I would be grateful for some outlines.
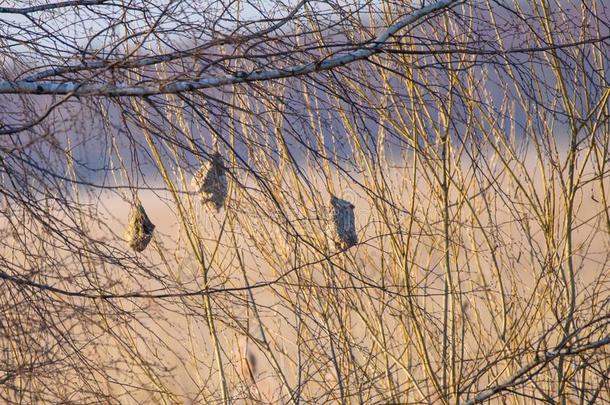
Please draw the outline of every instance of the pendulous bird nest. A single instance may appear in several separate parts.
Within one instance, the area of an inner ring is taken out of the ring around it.
[[[219,152],[215,152],[211,157],[210,161],[203,165],[193,177],[191,183],[192,190],[201,196],[203,204],[214,208],[218,211],[224,206],[228,191],[228,183],[226,169],[224,165],[222,156]]]
[[[358,237],[356,232],[355,223],[354,205],[348,201],[332,196],[331,197],[330,203],[331,205],[332,221],[330,229],[330,238],[334,243],[336,248],[341,249],[347,249],[358,243]]]
[[[145,210],[139,201],[133,206],[129,215],[128,224],[124,235],[130,247],[137,252],[142,252],[147,246],[152,238],[155,225],[152,223],[147,215]]]

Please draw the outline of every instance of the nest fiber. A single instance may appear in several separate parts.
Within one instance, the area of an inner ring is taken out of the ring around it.
[[[148,245],[152,237],[155,226],[148,217],[143,207],[140,203],[137,203],[132,209],[129,215],[128,225],[125,231],[125,238],[131,248],[137,252],[142,252]]]
[[[348,201],[332,196],[331,199],[332,222],[331,236],[337,248],[344,249],[350,248],[358,242],[358,238],[355,227],[354,205]]]
[[[196,193],[201,195],[203,204],[213,207],[218,211],[224,206],[228,191],[228,184],[225,166],[223,164],[223,159],[221,154],[217,152],[211,156],[211,160],[201,167],[199,171],[196,173],[191,182],[191,186]]]

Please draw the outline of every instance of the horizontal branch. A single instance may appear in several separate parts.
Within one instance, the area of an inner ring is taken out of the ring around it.
[[[181,291],[177,292],[164,290],[164,292],[146,291],[137,291],[118,294],[110,293],[97,290],[84,290],[78,291],[62,289],[60,288],[11,275],[5,272],[0,270],[0,280],[4,280],[16,285],[20,285],[54,293],[58,295],[91,299],[102,299],[106,300],[132,298],[162,299],[208,295],[223,293],[237,292],[258,289],[271,286],[278,283],[290,274],[310,266],[320,264],[342,253],[340,251],[324,257],[292,268],[270,281],[260,282],[253,285],[240,287],[226,287],[208,288],[191,291]]]
[[[590,38],[584,40],[566,43],[556,44],[547,46],[511,48],[503,50],[497,49],[476,49],[465,47],[459,47],[447,49],[436,49],[416,50],[408,49],[404,50],[400,49],[392,49],[384,50],[385,53],[403,55],[449,55],[453,54],[481,56],[501,56],[513,54],[530,54],[570,48],[585,45],[595,44],[610,41],[610,34],[602,37]]]
[[[37,12],[46,11],[62,8],[71,7],[84,6],[107,5],[111,5],[122,6],[119,4],[109,3],[109,0],[76,0],[72,1],[65,1],[56,3],[33,6],[20,8],[14,7],[0,7],[0,13],[11,14],[20,14],[24,15]]]
[[[0,269],[0,280],[4,280],[15,285],[19,285],[53,293],[62,296],[76,297],[95,300],[99,299],[108,300],[131,299],[159,299],[178,298],[240,292],[259,289],[281,284],[289,286],[296,286],[294,284],[283,281],[290,275],[311,266],[319,265],[343,254],[342,249],[330,254],[326,254],[322,257],[288,269],[271,280],[259,282],[251,285],[235,287],[214,287],[195,290],[178,290],[170,288],[124,292],[125,293],[112,293],[98,289],[68,290],[37,282],[9,274]],[[397,285],[378,285],[365,280],[347,272],[352,277],[361,282],[363,285],[339,288],[335,286],[313,285],[308,287],[336,289],[356,289],[360,290],[371,289],[381,290],[386,293],[403,298],[412,297],[424,297],[443,296],[444,292],[419,294],[407,294],[397,291],[403,286]],[[459,294],[469,294],[476,292],[469,290]],[[366,244],[375,238],[371,238],[360,243]],[[298,285],[302,287],[307,287],[304,283]],[[477,289],[476,293],[480,293],[483,290]],[[389,287],[397,288],[393,290]]]
[[[150,291],[144,292],[132,292],[121,294],[103,293],[95,293],[90,290],[75,291],[67,290],[21,278],[10,275],[4,272],[0,271],[0,279],[5,280],[17,285],[31,287],[36,289],[51,292],[63,296],[84,298],[91,299],[105,299],[103,300],[134,298],[161,299],[207,295],[222,293],[236,292],[270,286],[277,282],[276,280],[256,284],[251,286],[245,287],[208,288],[195,291],[156,293]]]
[[[0,94],[47,94],[60,95],[69,94],[81,96],[146,96],[158,94],[178,93],[201,89],[211,88],[234,84],[269,80],[304,75],[316,72],[328,70],[349,64],[356,61],[365,59],[381,51],[384,45],[390,37],[407,26],[432,13],[460,3],[465,0],[440,0],[432,4],[423,7],[404,17],[389,27],[375,39],[362,47],[346,54],[325,59],[321,61],[295,65],[290,67],[252,72],[240,72],[233,75],[227,75],[216,77],[205,77],[197,80],[175,81],[168,84],[160,84],[148,86],[111,85],[106,83],[94,84],[88,84],[70,81],[62,83],[52,82],[8,81],[0,81]]]

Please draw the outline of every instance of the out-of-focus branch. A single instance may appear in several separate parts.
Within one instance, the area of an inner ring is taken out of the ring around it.
[[[446,55],[457,54],[464,55],[487,56],[518,54],[528,54],[558,50],[591,44],[603,43],[610,40],[610,35],[600,37],[592,38],[566,43],[553,44],[548,46],[530,47],[519,47],[502,50],[500,49],[493,49],[461,47],[445,47],[442,49],[433,48],[421,50],[405,49],[392,49],[384,50],[387,54],[410,55]]]

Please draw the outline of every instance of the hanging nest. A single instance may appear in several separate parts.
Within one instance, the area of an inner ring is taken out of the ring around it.
[[[152,237],[155,226],[148,217],[142,205],[138,202],[133,206],[129,216],[128,224],[124,235],[130,247],[137,252],[142,252],[148,245]]]
[[[354,205],[348,201],[332,196],[331,197],[331,201],[332,221],[330,233],[332,241],[334,242],[336,248],[341,249],[347,249],[353,246],[358,242],[358,238],[355,227]]]
[[[223,207],[228,193],[228,184],[225,166],[223,164],[223,160],[222,156],[218,151],[211,155],[211,160],[201,167],[194,176],[191,182],[192,189],[202,197],[202,203],[214,208],[218,211]]]

